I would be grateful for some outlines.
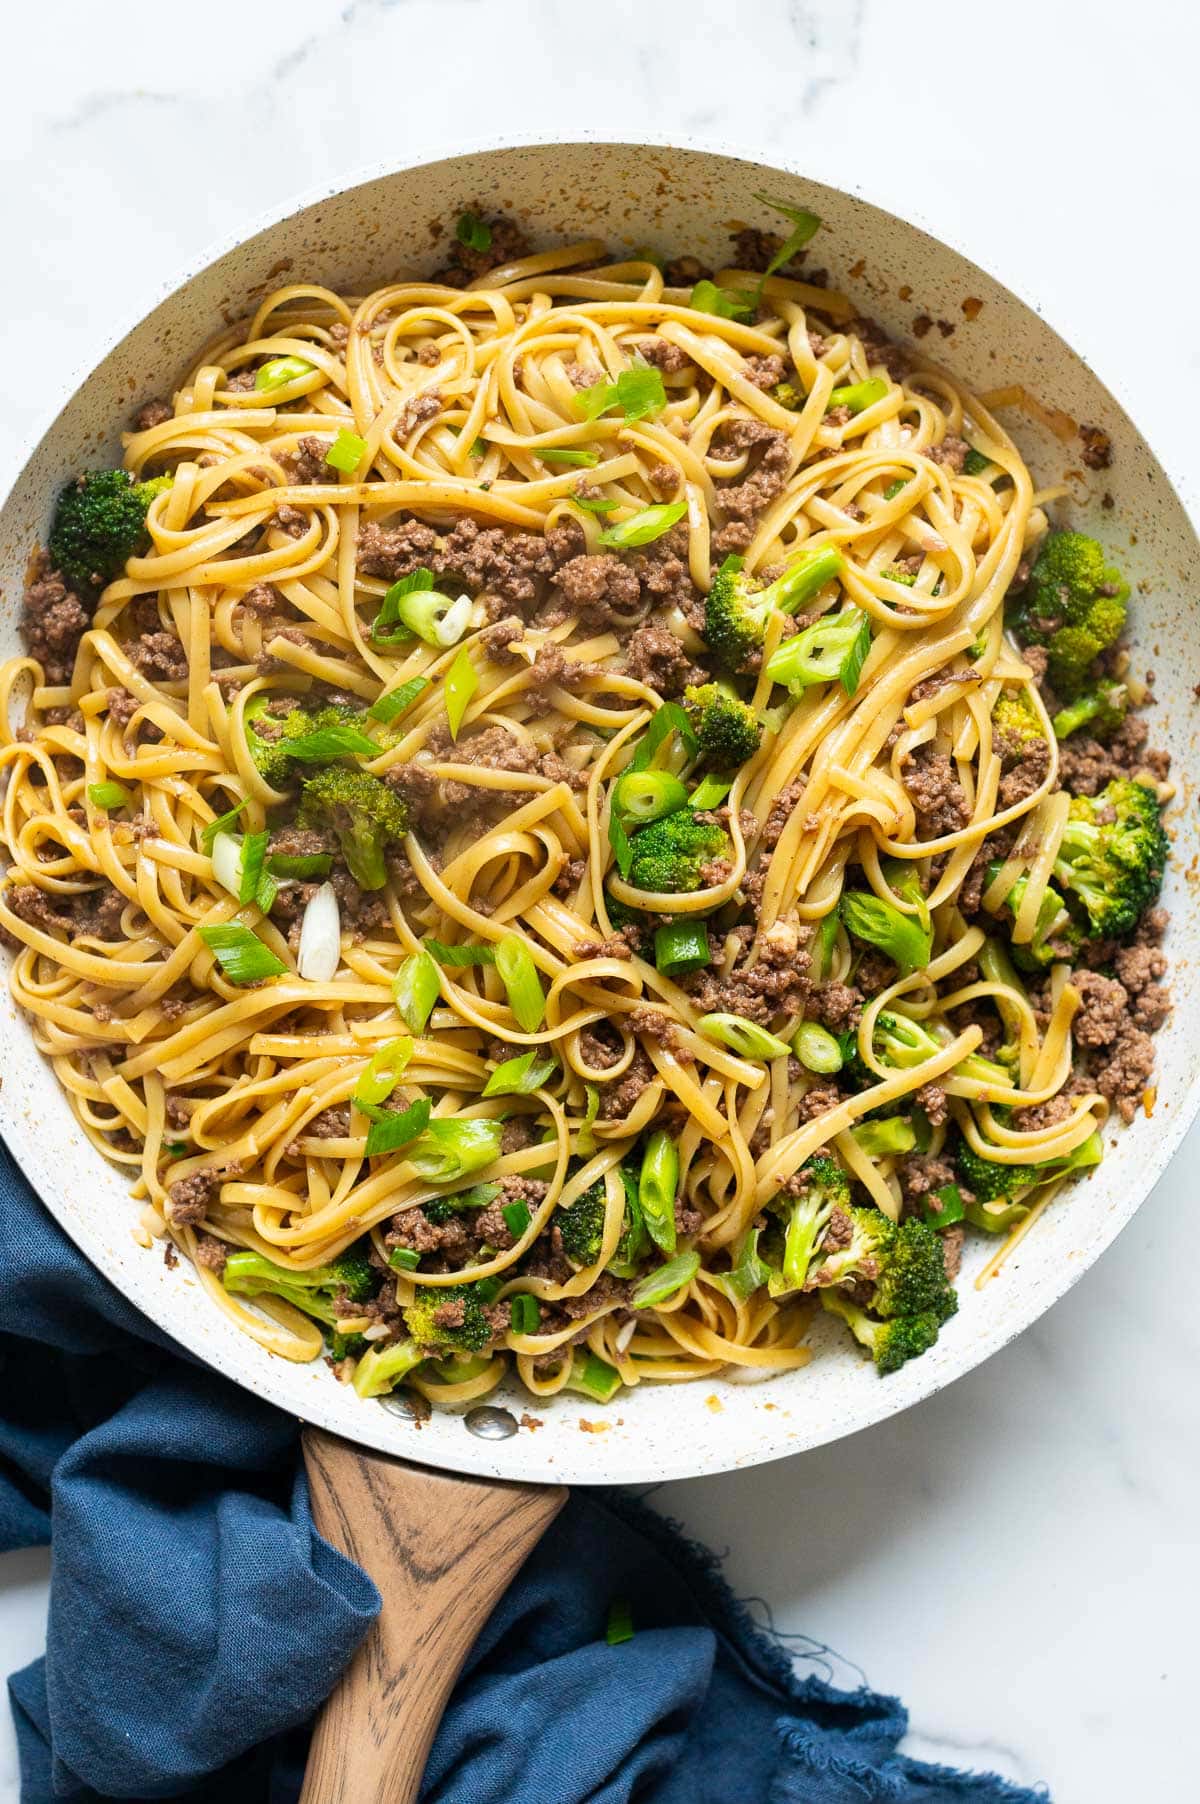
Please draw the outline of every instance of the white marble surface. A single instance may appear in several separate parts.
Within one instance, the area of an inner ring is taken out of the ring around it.
[[[213,0],[197,10],[126,0],[117,8],[47,0],[8,17],[0,245],[9,325],[0,461],[7,468],[45,415],[65,372],[90,363],[168,277],[215,239],[377,159],[403,163],[488,136],[696,134],[819,168],[965,245],[1042,306],[1121,389],[1160,455],[1187,478],[1200,359],[1186,329],[1197,266],[1185,175],[1194,165],[1194,85],[1200,18],[1171,0],[1076,0],[975,9],[944,0],[744,0],[612,0],[603,8],[563,7],[550,0]],[[737,1590],[769,1599],[777,1626],[837,1649],[910,1703],[915,1751],[1049,1783],[1056,1804],[1115,1804],[1196,1796],[1195,1605],[1200,1565],[1193,1507],[1198,1473],[1195,1307],[1164,1281],[1187,1268],[1200,1134],[1195,1132],[1133,1225],[1079,1288],[1007,1352],[915,1411],[853,1439],[771,1468],[664,1487],[657,1502],[722,1550]],[[30,1658],[40,1642],[48,1559],[35,1553],[0,1559],[0,1674]],[[0,1710],[0,1804],[18,1798],[10,1727]],[[1170,298],[1167,332],[1145,327],[1159,296]]]

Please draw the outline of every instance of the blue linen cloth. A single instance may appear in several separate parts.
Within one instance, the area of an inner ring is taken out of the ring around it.
[[[294,1804],[302,1776],[308,1721],[374,1618],[379,1596],[368,1577],[322,1540],[312,1525],[294,1421],[194,1362],[124,1301],[62,1234],[0,1146],[0,1551],[54,1540],[47,1655],[9,1680],[22,1764],[22,1804],[187,1798],[201,1804]],[[797,1675],[780,1645],[753,1625],[720,1578],[715,1561],[634,1498],[577,1491],[490,1619],[463,1672],[435,1743],[421,1798],[431,1804],[969,1804],[1034,1804],[1047,1794],[911,1760],[896,1752],[907,1718],[898,1700]],[[609,1647],[604,1631],[613,1598],[635,1599],[634,1639]]]

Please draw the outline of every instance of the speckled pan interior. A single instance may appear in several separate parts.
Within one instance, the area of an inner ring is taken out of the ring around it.
[[[1159,683],[1154,737],[1172,751],[1184,798],[1196,767],[1196,534],[1162,467],[1110,392],[1037,313],[973,263],[911,224],[844,192],[792,173],[710,150],[590,142],[489,149],[386,174],[311,202],[190,274],[80,384],[31,455],[0,512],[0,650],[14,653],[22,573],[30,546],[43,537],[52,498],[69,473],[119,454],[118,434],[139,401],[170,389],[214,330],[278,284],[300,278],[363,293],[404,269],[433,270],[439,257],[429,221],[447,221],[470,201],[515,214],[538,242],[596,234],[616,249],[644,245],[726,261],[730,221],[772,224],[754,190],[814,209],[826,223],[811,257],[896,336],[910,337],[915,317],[928,316],[937,353],[969,386],[987,390],[1018,381],[1080,422],[1102,426],[1115,447],[1112,468],[1097,474],[1083,467],[1078,438],[1062,441],[1014,413],[1006,415],[1041,485],[1069,482],[1071,520],[1110,541],[1135,581],[1146,583],[1134,607],[1139,666],[1154,665]],[[303,1368],[269,1356],[212,1309],[186,1267],[171,1271],[132,1238],[137,1212],[116,1172],[89,1146],[5,993],[0,1132],[63,1227],[112,1282],[155,1321],[223,1372],[303,1419],[414,1460],[479,1474],[586,1483],[667,1479],[755,1464],[839,1438],[916,1403],[991,1355],[1048,1309],[1106,1248],[1154,1185],[1200,1103],[1196,1050],[1195,927],[1188,921],[1183,873],[1200,849],[1196,812],[1178,804],[1168,816],[1175,843],[1166,899],[1178,908],[1169,941],[1177,1008],[1159,1039],[1158,1100],[1154,1117],[1117,1133],[1102,1169],[1051,1210],[1000,1277],[980,1292],[971,1283],[988,1250],[974,1243],[961,1287],[961,1308],[931,1353],[883,1382],[823,1319],[812,1327],[813,1362],[804,1371],[750,1384],[718,1380],[625,1391],[607,1410],[578,1398],[510,1402],[538,1420],[502,1442],[476,1439],[453,1413],[420,1427],[338,1385],[321,1361]],[[1157,656],[1159,643],[1187,648],[1184,657]]]

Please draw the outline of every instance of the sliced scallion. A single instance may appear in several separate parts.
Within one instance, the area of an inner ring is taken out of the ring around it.
[[[437,964],[425,949],[405,958],[394,976],[392,985],[393,997],[401,1017],[412,1033],[418,1034],[423,1031],[440,994],[440,983]]]
[[[740,1056],[764,1060],[787,1055],[790,1049],[786,1043],[756,1024],[734,1013],[716,1012],[701,1016],[696,1026],[708,1038],[728,1047]]]
[[[527,1033],[536,1032],[544,1019],[545,1001],[537,968],[529,948],[520,935],[512,933],[504,936],[496,947],[496,967],[507,993],[510,1006],[521,1028]]]
[[[629,1299],[630,1305],[638,1309],[658,1306],[667,1301],[692,1281],[700,1267],[700,1254],[693,1250],[689,1250],[677,1255],[655,1271],[649,1274],[636,1285]]]
[[[354,475],[367,452],[366,442],[356,434],[343,428],[339,430],[326,453],[324,460],[326,464],[344,474]]]
[[[831,1074],[841,1070],[843,1063],[842,1052],[837,1038],[818,1022],[804,1022],[798,1030],[793,1041],[793,1049],[800,1062],[810,1071],[820,1074]]]

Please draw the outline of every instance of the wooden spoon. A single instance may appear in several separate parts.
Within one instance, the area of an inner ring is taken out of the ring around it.
[[[309,1426],[302,1438],[316,1527],[326,1540],[366,1570],[384,1599],[381,1613],[317,1717],[299,1804],[414,1804],[436,1728],[466,1655],[492,1609],[568,1497],[564,1488],[455,1476],[409,1465]]]

